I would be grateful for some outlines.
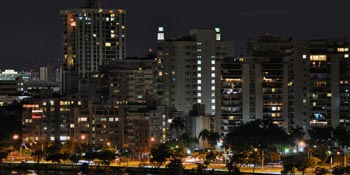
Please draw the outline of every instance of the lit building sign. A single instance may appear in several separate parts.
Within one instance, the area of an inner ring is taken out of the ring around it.
[[[39,105],[37,104],[23,104],[22,107],[25,108],[39,108]]]

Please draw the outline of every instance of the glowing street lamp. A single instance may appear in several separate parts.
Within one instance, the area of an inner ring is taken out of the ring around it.
[[[13,136],[13,140],[15,140],[19,139],[19,135],[18,134],[14,134]]]
[[[306,148],[306,143],[303,141],[299,141],[298,144],[298,152],[304,152],[305,146]]]
[[[88,146],[88,137],[87,139],[86,135],[81,135],[81,140],[84,141],[86,139],[87,140],[86,143]]]

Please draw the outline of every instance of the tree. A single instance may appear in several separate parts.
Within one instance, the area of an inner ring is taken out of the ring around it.
[[[106,149],[102,150],[102,151],[98,153],[97,157],[103,162],[100,162],[104,165],[109,165],[112,159],[112,157],[115,157],[115,153],[111,150],[109,149]]]
[[[237,153],[239,154],[233,154],[233,155],[229,157],[229,161],[226,164],[227,169],[228,167],[228,171],[238,175],[239,174],[241,174],[240,171],[241,166],[244,164],[244,157],[242,153]]]
[[[189,133],[184,133],[179,137],[178,141],[179,140],[180,147],[185,147],[192,148],[191,150],[193,149],[194,145],[198,144],[198,139],[195,137],[191,138],[188,134]]]
[[[272,149],[280,146],[293,144],[293,140],[284,130],[284,129],[275,124],[270,121],[264,120],[258,120],[246,123],[234,129],[224,137],[224,146],[227,147],[232,148],[238,152],[242,152],[247,151],[253,147],[263,149]]]
[[[330,125],[329,127],[314,127],[308,131],[309,134],[311,138],[310,141],[315,145],[324,145],[331,146],[333,143],[333,129]]]
[[[219,140],[220,142],[220,137],[221,137],[219,133],[217,132],[210,132],[209,139],[208,137],[209,146],[214,147],[215,147],[215,146],[218,142]]]
[[[151,156],[152,154],[151,162],[153,163],[157,163],[157,168],[158,168],[163,164],[171,157],[172,153],[168,145],[164,144],[161,144],[156,147],[153,147],[151,150]]]
[[[303,153],[297,153],[299,154],[290,155],[283,157],[282,156],[283,165],[283,169],[282,173],[287,174],[285,173],[291,172],[289,173],[294,173],[295,169],[302,172],[302,174],[305,174],[305,171],[308,167],[315,166],[320,162],[320,160],[314,157],[308,157],[308,155]]]
[[[2,161],[2,159],[6,158],[8,156],[8,152],[6,151],[1,150],[0,153],[0,164]]]
[[[78,162],[81,156],[82,150],[83,149],[81,144],[77,142],[68,141],[62,145],[62,149],[61,150],[63,154],[73,162],[75,163]]]
[[[339,147],[349,146],[350,144],[350,139],[349,141],[350,135],[350,131],[346,127],[342,126],[339,125],[335,130],[334,128],[334,138],[337,142]]]
[[[210,131],[207,129],[203,129],[199,134],[198,138],[201,139],[202,139],[203,143],[203,147],[205,148],[205,141],[207,141],[207,143],[210,136]]]
[[[66,159],[66,156],[62,153],[61,149],[61,145],[59,144],[49,144],[46,153],[46,161],[50,161],[58,163],[62,162],[60,161]]]
[[[297,125],[294,129],[294,127],[291,128],[291,132],[290,132],[293,137],[297,140],[299,141],[303,139],[305,134],[307,133],[305,133],[303,128]]]
[[[185,127],[185,121],[180,117],[176,117],[178,118],[173,119],[170,126],[170,129],[175,129],[176,131],[176,136],[178,139],[180,131],[184,129]]]
[[[214,132],[207,130],[209,129],[204,129],[199,133],[199,137],[197,138],[201,138],[203,142],[203,147],[205,147],[204,144],[205,146],[205,141],[209,142],[208,143],[209,148],[210,147],[214,147],[220,139],[220,134],[218,132]]]

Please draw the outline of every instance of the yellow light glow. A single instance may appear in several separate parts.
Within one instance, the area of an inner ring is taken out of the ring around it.
[[[327,61],[327,56],[325,55],[310,55],[310,61]]]

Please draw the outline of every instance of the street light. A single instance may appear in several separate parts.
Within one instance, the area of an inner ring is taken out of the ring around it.
[[[19,137],[19,135],[18,134],[14,134],[13,136],[13,140],[17,140]]]
[[[81,135],[81,139],[83,142],[86,138],[87,139],[86,144],[88,145],[88,138],[85,136],[87,135]]]
[[[343,163],[345,168],[347,165],[347,155],[345,154],[347,154],[345,149],[342,151],[343,155],[343,160],[344,162]],[[337,151],[337,155],[341,155],[341,152],[339,151]]]
[[[15,150],[16,146],[16,143],[19,138],[19,135],[18,134],[14,134],[12,138],[13,140],[13,157],[15,154],[16,148]],[[20,147],[20,151],[21,153],[21,149]],[[14,160],[14,157],[13,158]]]
[[[261,149],[261,169],[263,172],[264,168],[264,151],[265,150]],[[257,152],[258,152],[258,148],[254,148],[254,151]]]

